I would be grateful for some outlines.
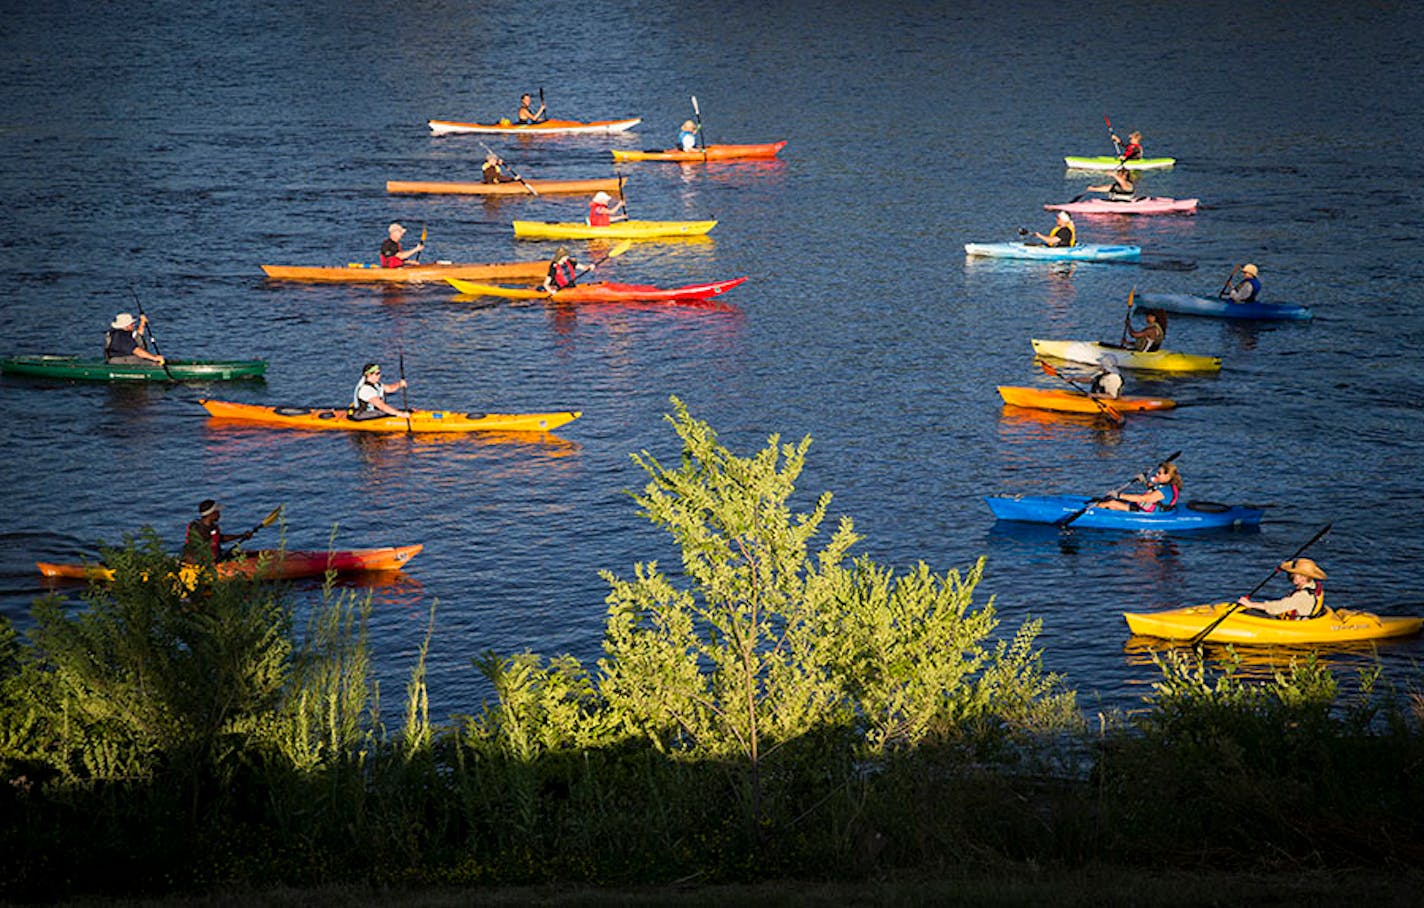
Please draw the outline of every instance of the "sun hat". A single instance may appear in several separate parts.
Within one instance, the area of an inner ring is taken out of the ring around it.
[[[210,515],[219,511],[219,505],[215,500],[207,499],[200,502],[198,506],[198,512],[200,517],[205,517]]]
[[[1258,269],[1256,265],[1248,263],[1242,267],[1242,272],[1253,277],[1258,276]]]
[[[131,327],[135,321],[133,316],[129,313],[124,312],[117,315],[111,323],[111,328],[118,329],[125,329]]]
[[[1295,558],[1281,563],[1278,569],[1289,574],[1297,574],[1318,580],[1328,579],[1326,573],[1312,560],[1308,558]]]
[[[1098,361],[1101,366],[1108,371],[1115,374],[1118,373],[1117,359],[1111,354],[1105,353],[1100,356]]]

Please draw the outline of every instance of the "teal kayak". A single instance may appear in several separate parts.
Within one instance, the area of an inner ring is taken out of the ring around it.
[[[975,256],[1053,261],[1137,261],[1141,254],[1141,247],[1134,245],[1115,245],[1081,244],[1069,247],[1054,247],[1013,242],[996,243],[975,243],[965,244],[966,255]]]
[[[1223,299],[1213,299],[1178,293],[1165,293],[1143,292],[1136,295],[1134,307],[1140,309],[1159,309],[1173,313],[1235,319],[1266,320],[1309,320],[1314,316],[1308,307],[1292,303],[1278,303],[1260,302],[1238,303]]]
[[[168,360],[166,364],[146,363],[141,364],[111,363],[98,359],[83,359],[73,356],[41,355],[24,355],[0,359],[0,373],[67,380],[114,381],[212,381],[261,378],[267,366],[265,361]]]
[[[1175,158],[1168,157],[1154,158],[1141,158],[1125,161],[1115,156],[1071,156],[1063,158],[1069,169],[1104,171],[1112,171],[1121,167],[1133,171],[1150,170],[1172,168],[1175,164]]]

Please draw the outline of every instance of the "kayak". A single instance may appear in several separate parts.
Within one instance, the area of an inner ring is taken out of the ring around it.
[[[693,221],[654,221],[632,220],[618,221],[606,226],[595,227],[579,222],[548,222],[515,220],[513,224],[515,238],[538,239],[581,239],[605,237],[612,238],[646,238],[705,235],[717,225],[717,220]],[[542,273],[547,273],[547,262]]]
[[[1169,372],[1219,371],[1221,367],[1220,357],[1189,354],[1163,350],[1148,352],[1138,351],[1109,343],[1066,340],[1048,340],[1032,339],[1031,344],[1036,354],[1074,362],[1098,364],[1103,355],[1113,355],[1118,367]]]
[[[1137,261],[1141,254],[1141,247],[1133,245],[1116,245],[1082,244],[1069,247],[1054,247],[1014,242],[996,243],[972,243],[964,245],[965,253],[972,256],[1057,261]]]
[[[606,133],[624,132],[641,122],[641,117],[627,119],[584,122],[580,121],[551,119],[531,124],[520,124],[503,121],[490,124],[431,119],[427,124],[434,135],[458,134],[462,133],[536,135]]]
[[[1264,510],[1244,506],[1219,504],[1211,502],[1188,502],[1183,506],[1163,511],[1122,511],[1090,507],[1070,523],[1072,527],[1090,529],[1157,530],[1185,531],[1239,527],[1260,525]],[[1053,524],[1081,511],[1091,499],[1084,496],[1019,496],[1015,497],[986,497],[985,501],[996,518],[1001,520],[1045,524]]]
[[[443,263],[408,265],[398,268],[386,268],[372,264],[353,263],[342,267],[261,265],[268,279],[322,282],[395,282],[408,283],[439,282],[448,277],[476,280],[527,280],[534,283],[541,282],[548,272],[549,261],[466,264],[454,263]]]
[[[152,363],[135,364],[109,363],[99,359],[83,359],[73,356],[43,355],[24,355],[0,359],[0,373],[60,379],[108,381],[212,381],[261,378],[268,364],[263,360],[246,361],[169,360],[163,365]]]
[[[780,141],[771,143],[753,144],[725,144],[711,145],[690,151],[675,149],[660,150],[652,149],[641,151],[616,149],[611,151],[615,162],[639,161],[702,162],[717,160],[774,158],[788,142]]]
[[[242,421],[271,426],[318,430],[331,429],[393,433],[441,433],[486,431],[509,432],[548,432],[579,417],[582,412],[576,411],[523,414],[461,413],[446,411],[414,410],[410,419],[388,416],[357,420],[349,419],[345,410],[284,406],[274,407],[201,399],[199,403],[215,418]]]
[[[463,182],[390,181],[386,182],[386,192],[396,194],[453,194],[476,195],[516,195],[593,194],[601,191],[617,193],[620,181],[616,178],[597,178],[580,180],[548,180],[506,181],[497,183]]]
[[[1310,320],[1314,315],[1308,307],[1291,303],[1275,303],[1263,302],[1237,303],[1222,299],[1213,299],[1178,293],[1144,293],[1136,294],[1135,307],[1142,309],[1156,308],[1175,313],[1213,317],[1260,320]]]
[[[1121,167],[1131,171],[1136,171],[1172,168],[1175,163],[1175,158],[1168,157],[1152,158],[1142,158],[1125,161],[1115,156],[1069,156],[1064,158],[1067,167],[1071,169],[1103,171],[1112,171]]]
[[[559,290],[552,294],[540,289],[506,287],[482,284],[456,279],[447,279],[448,283],[462,294],[524,300],[549,299],[557,302],[698,301],[709,299],[745,282],[747,277],[667,289],[663,289],[656,286],[606,282],[579,284]]]
[[[1112,409],[1121,412],[1169,409],[1177,406],[1174,400],[1162,398],[1134,397],[1122,397],[1114,399],[1091,398],[1083,393],[1065,389],[1048,389],[1028,387],[999,386],[998,390],[1005,404],[1033,409],[1042,409],[1064,412],[1096,414],[1103,412],[1095,400]]]
[[[1199,200],[1195,198],[1185,199],[1178,199],[1167,197],[1143,197],[1125,201],[1114,201],[1107,199],[1091,199],[1074,202],[1054,204],[1044,204],[1043,209],[1051,211],[1065,211],[1077,214],[1142,214],[1191,213],[1196,211]]]
[[[215,569],[218,576],[227,579],[290,579],[325,575],[329,571],[348,573],[398,570],[423,549],[421,544],[408,546],[328,551],[257,550],[242,553],[240,558],[217,562]],[[115,572],[100,564],[72,564],[37,562],[37,567],[44,577],[113,581]],[[194,584],[201,570],[198,565],[184,564],[178,576],[188,587]]]
[[[1424,618],[1402,616],[1379,616],[1369,612],[1326,608],[1321,616],[1297,620],[1275,618],[1238,607],[1212,630],[1204,640],[1219,643],[1295,645],[1373,640],[1419,634]],[[1221,603],[1191,606],[1154,613],[1123,613],[1133,634],[1179,640],[1191,639],[1237,604]]]

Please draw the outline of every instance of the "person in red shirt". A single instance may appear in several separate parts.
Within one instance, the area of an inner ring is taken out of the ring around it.
[[[417,255],[425,248],[422,242],[409,250],[403,250],[400,243],[401,239],[407,231],[400,223],[391,223],[388,228],[388,237],[382,244],[380,248],[380,266],[386,268],[394,268],[404,266],[409,259]],[[416,262],[411,264],[420,264]]]
[[[1141,159],[1144,155],[1142,143],[1142,134],[1138,131],[1134,131],[1129,134],[1127,145],[1122,145],[1117,135],[1112,135],[1112,141],[1121,148],[1119,156],[1120,160],[1125,161]]]
[[[583,265],[579,263],[571,256],[567,247],[560,246],[557,250],[554,258],[551,262],[547,275],[543,283],[543,289],[551,294],[559,290],[573,285],[581,274],[594,270],[595,264]]]
[[[610,207],[611,197],[605,192],[599,191],[590,201],[587,222],[589,226],[609,226],[613,220],[627,220],[627,214],[617,214],[618,210],[624,207],[624,201],[620,200],[617,204]]]

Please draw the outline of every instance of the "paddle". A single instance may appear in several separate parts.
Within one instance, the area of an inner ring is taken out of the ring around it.
[[[259,523],[241,537],[244,540],[249,539],[257,532],[261,529],[272,524],[280,517],[285,505],[280,505],[275,508]],[[233,556],[236,550],[236,545],[223,553],[221,560],[230,560]]]
[[[1117,157],[1122,157],[1123,149],[1114,132],[1110,120],[1105,113],[1103,117],[1116,151]]]
[[[1133,484],[1139,482],[1148,482],[1146,473],[1141,473],[1102,497],[1090,499],[1084,507],[1070,515],[1055,521],[1055,525],[1065,528],[1080,517],[1097,504],[1116,497]],[[1183,453],[1179,450],[1159,463],[1158,468],[1172,462]]]
[[[407,412],[406,421],[408,434],[413,434],[413,430],[408,403],[408,395],[405,380],[403,353],[403,347],[398,347],[398,363],[399,375],[402,385],[402,409]]]
[[[588,270],[592,270],[603,264],[607,261],[623,254],[632,246],[632,240],[623,240],[594,262],[589,266]],[[567,286],[573,286],[577,283],[578,276],[577,271],[570,282]],[[550,294],[548,298],[553,298],[553,294]]]
[[[427,226],[423,223],[420,239],[420,244],[422,247],[425,245],[428,233]],[[419,264],[418,260],[415,264]]]
[[[131,284],[129,288],[135,301],[141,320],[146,323],[147,319],[142,303]],[[152,341],[155,354],[162,357],[162,354],[152,328],[152,324],[148,322],[147,327],[148,338]],[[170,370],[165,358],[161,365],[169,380],[176,382],[177,380]]]
[[[618,181],[618,192],[622,209],[623,219],[626,220],[631,219],[626,202],[623,186],[624,186],[625,178],[615,164],[615,171]]]
[[[707,161],[707,145],[700,115],[700,108],[695,94],[691,99],[695,115],[698,128],[698,141],[702,149],[705,164]]]
[[[503,164],[508,167],[509,173],[529,191],[534,196],[539,196],[538,191],[529,183],[510,165],[501,158],[484,142],[479,143],[485,148],[488,154],[495,156],[497,164]]]
[[[1222,287],[1218,292],[1218,298],[1224,298],[1230,285],[1236,275],[1240,270],[1241,266],[1239,263],[1234,265],[1232,270]]]
[[[1241,607],[1241,603],[1237,602],[1232,604],[1230,608],[1190,639],[1191,645],[1197,646],[1223,621]],[[1282,563],[1292,561],[1300,555],[1329,532],[1332,527],[1332,523],[1327,523],[1308,541]],[[1278,564],[1269,575],[1254,587],[1244,598],[1249,599],[1262,589],[1281,569]]]
[[[539,87],[540,110],[535,118],[535,122],[541,122],[548,119],[543,86]]]
[[[1060,378],[1082,393],[1097,405],[1100,410],[1114,423],[1120,425],[1125,421],[1121,413],[1095,396],[1072,379],[1062,374],[1056,369],[1043,360],[1036,361],[1045,373]]]
[[[1124,322],[1123,332],[1119,346],[1126,348],[1128,344],[1128,340],[1131,327],[1131,316],[1133,309],[1135,293],[1135,284],[1129,294]]]

